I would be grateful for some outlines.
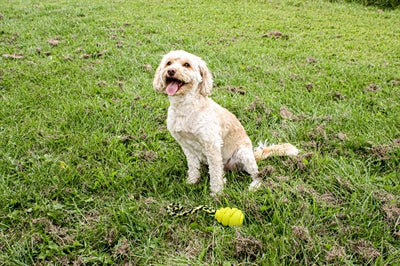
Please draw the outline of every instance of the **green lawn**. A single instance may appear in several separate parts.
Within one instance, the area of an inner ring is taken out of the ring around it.
[[[312,0],[306,1],[163,1],[159,0],[113,1],[56,1],[2,0],[0,6],[0,265],[55,264],[194,264],[225,265],[248,264],[400,264],[400,26],[400,9],[381,9],[349,3]],[[163,54],[175,49],[183,49],[202,57],[215,76],[213,99],[237,115],[255,144],[266,141],[270,143],[291,142],[301,149],[301,155],[295,158],[272,158],[259,163],[266,185],[255,193],[246,191],[252,179],[245,173],[232,172],[226,174],[228,182],[223,194],[215,198],[210,196],[207,168],[203,167],[201,183],[195,186],[186,185],[186,158],[165,127],[168,98],[152,90],[153,73]],[[189,208],[204,204],[214,208],[237,207],[245,213],[244,226],[237,228],[224,227],[206,213],[199,213],[179,218],[169,217],[165,208],[171,202],[178,202]]]

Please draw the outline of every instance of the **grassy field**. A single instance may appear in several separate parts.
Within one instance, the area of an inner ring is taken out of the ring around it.
[[[124,264],[129,265],[170,264],[215,265],[259,264],[400,264],[400,104],[400,10],[382,10],[350,3],[322,1],[163,1],[159,0],[127,1],[55,1],[3,0],[0,5],[0,265],[52,264]],[[209,195],[207,167],[203,167],[201,183],[195,186],[186,185],[186,158],[165,127],[168,98],[151,89],[154,71],[164,53],[176,49],[184,49],[202,57],[214,74],[215,84],[212,98],[239,117],[253,142],[291,142],[302,150],[297,158],[272,158],[258,163],[266,185],[255,193],[247,192],[250,176],[239,172],[226,173],[228,182],[223,194],[215,198]],[[224,227],[204,212],[180,218],[169,217],[165,208],[171,202],[178,202],[189,208],[202,204],[216,208],[230,206],[244,210],[245,224],[239,228]]]

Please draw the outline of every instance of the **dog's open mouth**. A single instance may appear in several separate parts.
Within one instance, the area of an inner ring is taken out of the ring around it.
[[[177,79],[171,78],[167,78],[166,83],[168,84],[166,90],[167,94],[171,96],[175,95],[183,85],[187,84],[186,83]]]

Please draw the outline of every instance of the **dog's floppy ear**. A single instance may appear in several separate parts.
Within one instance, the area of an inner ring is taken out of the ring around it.
[[[213,82],[212,75],[208,68],[203,60],[200,60],[199,67],[200,74],[202,78],[201,84],[200,82],[199,86],[199,90],[200,94],[204,96],[208,96],[212,91]]]
[[[159,66],[157,68],[155,72],[153,83],[153,87],[156,91],[161,92],[165,89],[165,85],[162,79],[162,61]]]

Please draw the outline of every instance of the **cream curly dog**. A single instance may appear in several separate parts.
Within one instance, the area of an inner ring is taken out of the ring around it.
[[[212,92],[213,78],[204,61],[199,57],[184,51],[179,50],[170,52],[164,56],[155,73],[153,84],[155,90],[168,94],[170,105],[168,110],[167,125],[170,132],[180,145],[187,159],[188,169],[187,183],[194,184],[200,179],[200,162],[206,162],[209,167],[211,195],[214,195],[222,191],[225,183],[224,170],[241,169],[249,173],[253,180],[249,187],[250,190],[258,188],[261,182],[258,172],[257,160],[266,158],[271,155],[297,155],[298,149],[289,143],[258,148],[253,152],[252,144],[239,120],[230,112],[213,101],[209,96]]]

